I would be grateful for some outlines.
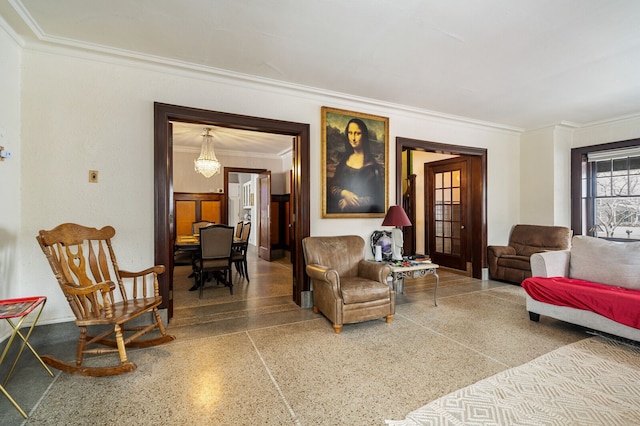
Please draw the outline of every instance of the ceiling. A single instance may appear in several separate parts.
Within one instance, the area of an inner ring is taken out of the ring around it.
[[[179,122],[173,122],[173,147],[183,151],[199,153],[203,140],[202,136],[206,127],[210,128],[214,138],[214,150],[217,155],[224,154],[231,156],[235,155],[246,156],[248,152],[255,155],[273,156],[275,158],[280,158],[292,150],[293,144],[292,136],[256,132],[215,126],[208,126]]]
[[[492,123],[516,129],[530,130],[560,123],[580,125],[640,113],[640,0],[329,0],[315,1],[277,0],[90,0],[0,0],[0,14],[27,45],[32,42],[60,44],[215,72],[229,72],[360,98],[372,99],[385,104]]]

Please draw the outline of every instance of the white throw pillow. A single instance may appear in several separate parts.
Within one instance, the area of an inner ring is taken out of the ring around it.
[[[599,283],[640,290],[640,242],[615,242],[581,235],[573,237],[572,242],[570,264],[570,277]]]

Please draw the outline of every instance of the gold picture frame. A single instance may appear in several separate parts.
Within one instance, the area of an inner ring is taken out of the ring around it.
[[[385,216],[388,207],[389,119],[385,117],[327,107],[321,107],[322,129],[321,142],[322,218],[381,218]]]

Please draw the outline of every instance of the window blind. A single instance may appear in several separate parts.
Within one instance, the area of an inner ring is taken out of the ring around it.
[[[634,146],[636,147],[631,147],[619,149],[591,152],[587,154],[588,161],[591,162],[609,160],[623,158],[640,156],[640,146]]]

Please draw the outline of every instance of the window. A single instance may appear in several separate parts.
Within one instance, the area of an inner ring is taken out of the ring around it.
[[[572,211],[574,232],[578,229],[582,231],[577,233],[617,240],[640,240],[640,140],[629,141],[581,148],[572,150],[572,179],[579,175],[579,195],[574,194],[578,185],[572,185]],[[579,164],[579,174],[575,170]],[[574,203],[579,199],[579,204]]]

